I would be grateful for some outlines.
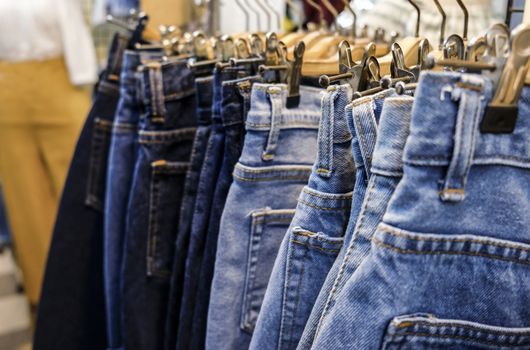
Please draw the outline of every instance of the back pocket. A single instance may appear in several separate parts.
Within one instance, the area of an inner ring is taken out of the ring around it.
[[[87,177],[87,186],[85,198],[85,204],[90,207],[99,211],[103,210],[108,157],[110,145],[112,127],[112,123],[108,120],[100,118],[94,118],[89,155],[89,165]]]
[[[388,326],[381,350],[430,350],[435,349],[458,350],[501,350],[506,349],[517,350],[530,349],[530,328],[509,328],[487,325],[466,321],[450,319],[439,319],[432,315],[426,314],[416,314],[397,317],[392,320]]]
[[[289,245],[286,266],[286,279],[283,293],[284,297],[282,311],[282,331],[279,342],[279,349],[295,349],[301,337],[315,301],[330,269],[334,262],[343,244],[343,238],[330,236],[323,233],[310,232],[300,227],[294,227],[289,234]]]
[[[273,210],[268,208],[253,211],[250,213],[251,221],[249,244],[249,251],[247,257],[247,265],[240,326],[242,330],[252,334],[255,327],[258,316],[276,257],[282,241],[293,218],[295,210]]]
[[[178,218],[186,172],[189,168],[189,163],[183,162],[171,162],[163,160],[159,160],[151,163],[151,176],[149,210],[148,235],[147,250],[147,276],[154,276],[166,279],[171,275],[176,233],[178,229]]]

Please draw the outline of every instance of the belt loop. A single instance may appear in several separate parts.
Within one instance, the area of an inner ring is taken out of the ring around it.
[[[270,161],[274,159],[277,142],[279,138],[280,128],[281,124],[283,99],[281,87],[270,86],[267,90],[267,96],[269,97],[271,104],[271,122],[270,129],[265,149],[262,154],[262,160],[266,161]]]
[[[371,173],[371,167],[373,152],[376,144],[378,128],[375,113],[375,102],[372,100],[362,103],[353,108],[353,121],[364,166],[367,177],[369,180]]]
[[[238,91],[240,95],[243,99],[243,117],[246,122],[246,117],[251,106],[250,101],[252,84],[250,80],[246,80],[237,84],[238,88]]]
[[[164,123],[165,110],[164,95],[163,78],[162,74],[161,65],[159,62],[153,62],[147,64],[149,84],[150,88],[150,96],[151,100],[150,102],[152,111],[151,114],[151,118],[154,123]]]
[[[329,86],[327,92],[323,95],[321,100],[322,115],[320,122],[318,136],[317,165],[317,174],[322,177],[330,177],[333,171],[333,156],[334,138],[333,140],[334,132],[334,104],[337,93],[336,86]]]
[[[453,152],[440,195],[441,200],[445,202],[462,202],[465,198],[465,187],[472,162],[474,154],[479,121],[482,109],[482,81],[475,77],[467,76],[463,76],[461,81],[452,89],[451,94],[452,100],[459,101],[459,106],[457,114],[456,123],[453,140],[454,140]]]

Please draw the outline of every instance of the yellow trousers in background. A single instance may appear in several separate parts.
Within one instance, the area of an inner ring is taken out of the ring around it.
[[[37,62],[10,63],[0,62],[0,178],[13,242],[18,263],[23,274],[26,293],[32,305],[37,305],[50,241],[57,208],[65,178],[80,129],[89,109],[90,97],[87,92],[72,86],[68,80],[66,68],[61,58]]]

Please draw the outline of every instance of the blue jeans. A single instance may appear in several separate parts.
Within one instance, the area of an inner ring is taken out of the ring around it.
[[[513,134],[481,134],[479,127],[486,106],[492,98],[492,83],[484,77],[468,74],[427,72],[422,74],[415,96],[410,131],[403,157],[403,176],[373,237],[370,253],[347,283],[314,344],[317,349],[478,349],[529,349],[530,315],[530,261],[528,253],[530,249],[530,162],[529,136],[530,132],[530,90],[526,87],[519,101],[519,117]]]
[[[213,77],[197,78],[195,82],[196,94],[196,114],[198,127],[194,138],[190,161],[190,167],[186,175],[184,187],[181,207],[179,215],[179,224],[175,246],[175,250],[169,300],[168,313],[166,322],[165,349],[170,350],[175,349],[178,330],[178,324],[182,297],[182,293],[187,253],[191,231],[191,225],[198,187],[200,173],[205,156],[208,141],[211,129],[213,81]]]
[[[111,130],[119,95],[118,81],[123,53],[128,43],[128,38],[116,35],[112,43],[106,70],[101,76],[96,89],[94,101],[78,140],[64,187],[62,196],[59,206],[42,288],[33,346],[36,349],[105,349],[107,345],[103,272],[103,209],[108,152],[110,144]]]
[[[290,109],[286,108],[287,89],[285,85],[275,85],[254,83],[251,95],[252,104],[246,120],[246,134],[242,153],[233,173],[234,180],[229,191],[221,221],[209,308],[206,349],[244,349],[248,347],[256,322],[276,255],[286,231],[294,215],[297,198],[309,177],[317,148],[317,133],[320,116],[320,89],[301,87],[301,101],[298,108]]]
[[[169,289],[174,257],[175,239],[179,224],[178,220],[185,178],[189,165],[192,143],[196,130],[194,76],[183,61],[177,62],[153,63],[143,66],[140,81],[143,88],[140,92],[145,111],[139,122],[138,141],[139,145],[134,169],[127,214],[123,270],[123,339],[125,349],[162,349],[169,297]]]
[[[108,339],[108,349],[118,349],[122,347],[121,311],[122,313],[120,289],[121,289],[123,250],[123,239],[125,231],[125,221],[128,201],[137,146],[137,131],[141,110],[141,104],[137,98],[138,82],[136,70],[142,63],[143,59],[149,59],[152,55],[143,54],[133,51],[126,51],[123,58],[120,80],[120,97],[113,125],[106,179],[106,185],[104,221],[104,269]]]
[[[317,156],[308,184],[301,192],[293,221],[284,238],[272,272],[251,344],[249,349],[295,349],[301,336],[315,300],[326,277],[342,245],[344,232],[349,219],[355,176],[355,170],[351,145],[352,135],[348,127],[345,108],[351,99],[352,92],[349,85],[331,86],[322,99],[322,115],[319,128]]]
[[[203,259],[199,279],[199,285],[193,318],[193,326],[191,336],[191,349],[203,349],[206,335],[208,309],[210,297],[211,283],[213,277],[220,222],[226,199],[232,180],[232,173],[241,153],[244,140],[244,129],[246,114],[250,106],[250,96],[252,84],[261,79],[255,76],[235,80],[223,81],[222,88],[221,119],[223,124],[225,137],[223,157],[214,193],[207,231]]]
[[[197,299],[201,266],[203,259],[209,217],[212,205],[213,195],[221,167],[225,137],[225,132],[221,117],[222,95],[222,82],[237,78],[240,74],[240,69],[227,68],[214,73],[213,90],[212,123],[211,133],[208,142],[199,180],[191,228],[190,242],[185,265],[185,275],[178,327],[177,349],[189,349],[192,337],[193,316]]]
[[[354,236],[354,230],[362,207],[371,173],[371,161],[376,142],[378,125],[384,102],[387,97],[395,95],[395,91],[391,89],[374,95],[361,98],[346,106],[346,112],[348,123],[352,136],[352,150],[356,171],[354,190],[350,216],[344,236],[344,243],[324,282],[316,299],[297,348],[302,349],[310,349],[316,333],[319,322],[326,306],[328,298],[334,289],[335,281],[339,275],[341,264],[345,257],[347,249]]]

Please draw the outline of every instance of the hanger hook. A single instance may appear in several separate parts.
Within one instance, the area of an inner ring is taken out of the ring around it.
[[[282,29],[281,20],[281,16],[280,14],[268,0],[264,0],[265,3],[267,7],[273,14],[276,18],[277,30],[281,30]]]
[[[439,0],[432,0],[434,1],[437,8],[442,17],[442,21],[441,25],[440,34],[439,45],[442,49],[445,38],[445,33],[446,19],[447,17],[445,12],[440,4]]]
[[[256,7],[251,6],[251,0],[246,0],[246,3],[249,9],[256,15],[257,29],[259,32],[261,29],[261,19],[259,11],[255,8]]]
[[[464,41],[467,39],[468,29],[469,14],[467,9],[465,5],[462,0],[456,0],[462,11],[464,15],[464,22],[463,39]]]
[[[339,13],[331,3],[330,0],[321,0],[325,8],[332,14],[333,18],[333,23],[337,24],[336,23],[336,19]]]
[[[241,10],[244,14],[245,18],[245,27],[247,32],[250,31],[250,18],[248,10],[244,7],[242,2],[240,1],[242,0],[235,0],[235,1],[237,5]]]
[[[415,30],[415,37],[419,37],[420,21],[421,15],[421,11],[418,5],[411,0],[407,0],[410,5],[414,7],[417,13],[416,27]]]
[[[267,31],[271,31],[272,26],[271,23],[271,16],[267,9],[267,7],[263,4],[262,0],[256,0],[256,3],[266,16],[267,20]]]
[[[306,0],[308,4],[318,12],[319,16],[319,23],[320,27],[323,27],[325,23],[324,16],[324,12],[322,8],[318,3],[313,0]]]
[[[356,12],[353,9],[350,2],[347,0],[342,0],[343,3],[346,9],[351,13],[353,17],[352,30],[352,38],[356,38],[356,32],[357,16]],[[354,0],[350,1],[353,2],[353,1]]]

